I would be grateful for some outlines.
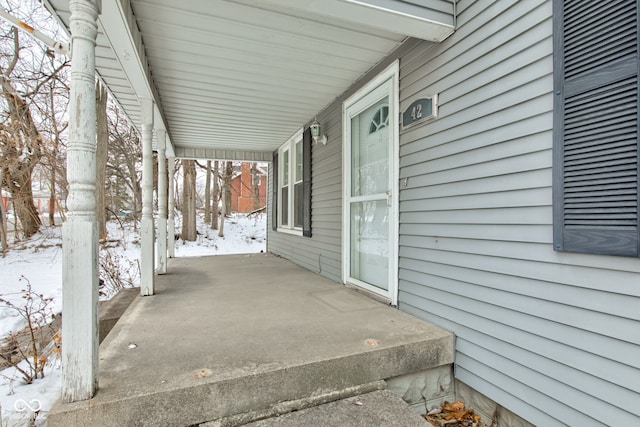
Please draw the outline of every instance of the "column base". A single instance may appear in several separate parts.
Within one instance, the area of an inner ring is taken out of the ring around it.
[[[157,266],[156,270],[157,274],[166,274],[167,270],[167,220],[163,218],[158,218],[158,228],[157,251],[158,249],[157,258]]]
[[[142,296],[149,296],[154,295],[155,291],[155,243],[154,222],[152,218],[143,218],[141,221],[141,239],[142,243],[141,252],[141,276],[140,291]]]
[[[98,242],[97,222],[82,221],[77,218],[70,217],[63,225],[63,287],[62,366],[62,398],[64,402],[72,402],[90,399],[96,393],[98,381]]]

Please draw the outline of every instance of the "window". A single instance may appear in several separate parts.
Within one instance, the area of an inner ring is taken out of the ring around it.
[[[311,234],[310,211],[310,183],[311,175],[310,171],[311,139],[309,128],[305,132],[301,129],[278,149],[274,156],[274,195],[273,204],[276,208],[273,218],[274,228],[279,231],[302,234],[310,238]]]
[[[637,257],[639,252],[638,136],[638,2],[633,0],[615,2],[587,2],[580,0],[554,0],[554,249],[562,251]]]

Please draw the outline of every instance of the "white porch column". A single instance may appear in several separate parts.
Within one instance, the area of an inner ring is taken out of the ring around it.
[[[175,162],[175,158],[171,156],[168,160],[168,232],[168,256],[171,258],[175,257],[175,227],[174,206],[175,204],[174,195],[175,181],[174,183]]]
[[[157,129],[156,132],[158,159],[158,219],[157,256],[157,274],[166,274],[167,270],[167,189],[166,144],[166,129]]]
[[[142,242],[141,251],[141,284],[140,288],[142,296],[147,296],[154,295],[155,285],[155,258],[154,254],[155,250],[155,234],[153,214],[153,168],[152,135],[154,111],[153,110],[153,101],[149,99],[141,99],[142,112],[141,110],[142,124],[141,128],[142,148],[142,202],[141,237]]]
[[[98,235],[95,211],[96,141],[95,66],[95,44],[97,32],[97,19],[99,12],[99,0],[71,0],[69,4],[70,10],[70,28],[72,35],[72,52],[69,111],[69,138],[67,152],[67,177],[68,181],[67,218],[63,226],[63,311],[62,378],[62,398],[65,403],[90,399],[97,391],[98,357]]]

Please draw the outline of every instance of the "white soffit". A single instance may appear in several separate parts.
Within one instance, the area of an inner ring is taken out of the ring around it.
[[[129,117],[140,124],[140,98],[152,98],[157,102],[156,127],[165,125],[177,156],[264,159],[292,134],[406,40],[409,18],[401,13],[382,12],[373,2],[398,2],[394,0],[369,0],[362,2],[347,0],[306,1],[302,0],[193,0],[178,2],[173,0],[103,0],[96,54],[96,69]],[[68,0],[47,0],[62,21],[68,26]],[[447,27],[446,23],[433,25],[423,17],[418,20],[426,28]],[[399,23],[381,28],[375,23],[383,18]],[[451,2],[439,0],[426,0],[446,9]],[[342,17],[336,17],[345,5],[352,9]],[[432,13],[446,21],[447,10]],[[364,14],[358,21],[351,15]],[[322,5],[329,5],[318,12]]]
[[[371,27],[380,30],[388,31],[394,29],[398,29],[405,35],[433,42],[438,42],[442,41],[454,32],[455,14],[455,1],[439,0],[420,0],[416,1],[396,0],[261,0],[262,2],[298,10],[332,19],[337,19]]]

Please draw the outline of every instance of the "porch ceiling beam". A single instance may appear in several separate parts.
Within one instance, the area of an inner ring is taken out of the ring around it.
[[[176,158],[191,159],[205,159],[228,160],[246,161],[269,162],[273,160],[273,153],[270,151],[250,151],[208,148],[180,147],[176,147],[175,150]]]
[[[423,7],[404,1],[392,0],[262,0],[263,2],[291,9],[305,11],[311,14],[324,16],[328,18],[351,22],[386,31],[396,31],[405,35],[433,42],[441,42],[453,33],[455,29],[455,1],[450,3],[445,10],[441,9],[444,2],[426,0]]]
[[[102,0],[102,12],[99,18],[104,34],[108,39],[121,66],[138,100],[149,99],[153,101],[154,107],[154,122],[157,128],[163,128],[168,130],[157,89],[152,81],[147,58],[139,29],[129,0]],[[174,147],[168,133],[166,148],[168,157],[174,154]]]

